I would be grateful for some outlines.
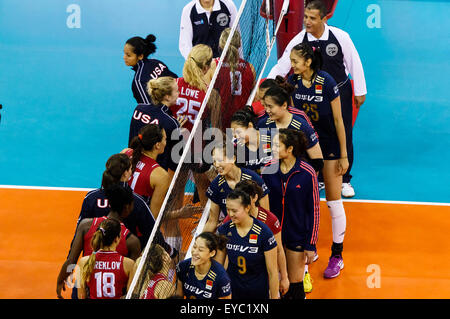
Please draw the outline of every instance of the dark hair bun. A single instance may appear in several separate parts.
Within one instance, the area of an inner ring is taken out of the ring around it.
[[[156,36],[152,34],[150,34],[146,37],[145,41],[149,43],[154,43],[156,40]]]

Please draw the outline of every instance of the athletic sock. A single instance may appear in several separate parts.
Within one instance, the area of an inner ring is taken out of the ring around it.
[[[343,204],[342,199],[332,201],[327,201],[327,205],[329,209],[332,220],[332,224],[333,242],[336,243],[343,243],[346,230],[346,216]]]

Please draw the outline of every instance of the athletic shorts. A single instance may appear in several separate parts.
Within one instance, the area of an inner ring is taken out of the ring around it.
[[[325,139],[321,138],[319,142],[322,152],[324,160],[336,160],[340,158],[341,156],[339,141],[338,139]]]

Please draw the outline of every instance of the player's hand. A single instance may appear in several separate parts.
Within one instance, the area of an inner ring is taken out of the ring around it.
[[[170,215],[173,219],[178,218],[189,218],[194,217],[192,216],[203,212],[203,208],[199,206],[194,206],[190,204],[188,204],[179,209],[172,211]]]
[[[356,108],[359,109],[361,105],[365,102],[365,95],[361,95],[363,96],[355,96],[354,99]]]
[[[65,291],[66,290],[65,286],[65,282],[64,280],[62,281],[57,281],[57,288],[56,290],[58,299],[64,299],[64,298],[61,293],[61,291]]]
[[[280,280],[279,287],[280,293],[281,295],[285,295],[289,289],[290,283],[288,278],[287,277],[285,278]]]
[[[306,250],[304,251],[305,255],[305,264],[307,264],[308,265],[313,263],[316,252],[314,251],[310,251]]]
[[[188,118],[187,115],[179,115],[177,116],[177,120],[179,123],[180,127],[184,127],[182,126],[187,122]]]
[[[349,162],[347,157],[338,159],[336,165],[336,173],[340,176],[344,175],[348,169],[349,165]]]

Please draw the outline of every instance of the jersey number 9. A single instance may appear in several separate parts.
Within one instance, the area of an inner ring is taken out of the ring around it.
[[[237,264],[239,268],[239,274],[243,275],[244,274],[245,274],[247,270],[246,265],[246,261],[245,257],[241,256],[238,256],[237,260]]]

